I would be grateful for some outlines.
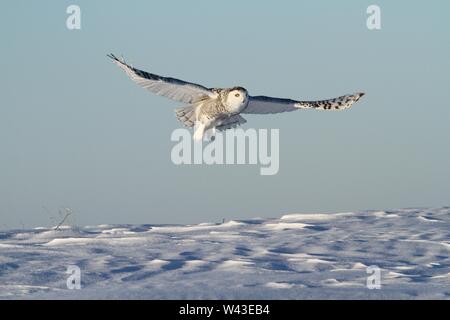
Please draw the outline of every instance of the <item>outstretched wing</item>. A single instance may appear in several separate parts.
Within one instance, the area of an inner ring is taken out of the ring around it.
[[[241,113],[256,114],[269,114],[287,112],[302,109],[336,110],[342,110],[350,108],[355,103],[365,94],[363,92],[350,95],[345,95],[337,98],[317,101],[297,101],[289,99],[276,98],[261,96],[250,97],[248,105]]]
[[[197,101],[206,96],[215,96],[215,93],[211,90],[203,86],[196,84],[187,82],[174,78],[164,77],[146,72],[135,68],[127,64],[123,59],[119,59],[113,54],[106,55],[113,60],[134,82],[143,87],[158,95],[164,96],[170,99],[186,103],[192,103]]]

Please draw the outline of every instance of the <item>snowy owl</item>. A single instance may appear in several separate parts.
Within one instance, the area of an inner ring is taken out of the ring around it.
[[[193,140],[202,140],[205,134],[214,138],[215,130],[223,131],[247,123],[241,114],[270,114],[286,112],[302,109],[337,110],[348,109],[364,95],[364,93],[357,93],[326,100],[314,101],[301,101],[263,96],[250,96],[245,88],[239,86],[231,88],[208,88],[201,85],[184,81],[178,79],[160,76],[137,69],[125,62],[123,58],[119,60],[113,53],[108,55],[134,82],[156,94],[188,104],[181,108],[175,109],[176,117],[184,126],[195,129]]]

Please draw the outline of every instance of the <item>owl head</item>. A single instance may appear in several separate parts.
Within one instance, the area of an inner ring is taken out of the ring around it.
[[[239,112],[243,110],[246,106],[248,102],[248,93],[246,89],[241,87],[235,87],[230,89],[229,89],[225,96],[225,102],[228,107],[234,112]]]

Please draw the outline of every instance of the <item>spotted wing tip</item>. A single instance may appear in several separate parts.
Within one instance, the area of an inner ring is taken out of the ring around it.
[[[367,93],[363,92],[359,92],[355,94],[359,97],[357,98],[361,98]]]
[[[363,92],[360,92],[356,93],[353,95],[354,99],[353,97],[353,102],[352,104],[357,102],[366,94]]]

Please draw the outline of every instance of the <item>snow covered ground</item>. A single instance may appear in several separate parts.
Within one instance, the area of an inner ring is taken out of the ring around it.
[[[370,211],[328,214],[298,214],[286,215],[278,219],[254,219],[243,221],[230,221],[222,224],[176,225],[106,225],[77,228],[65,227],[58,231],[44,228],[29,230],[0,232],[0,299],[65,298],[69,299],[88,298],[187,299],[311,299],[395,298],[406,299],[429,298],[450,299],[450,207],[434,209],[408,209],[388,211]],[[367,277],[366,266],[376,265],[381,268],[381,289],[369,290],[366,286]],[[68,265],[80,266],[82,289],[68,290],[66,284]]]

